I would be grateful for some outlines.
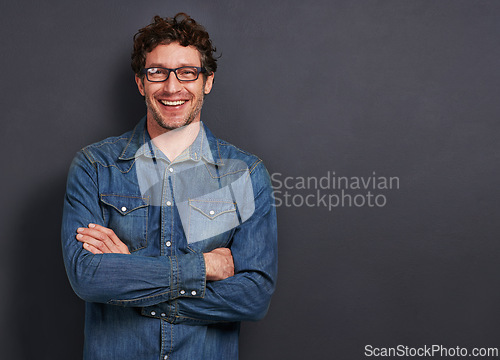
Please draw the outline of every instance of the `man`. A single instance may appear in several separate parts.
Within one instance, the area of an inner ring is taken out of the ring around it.
[[[145,98],[148,113],[131,132],[86,147],[77,154],[70,168],[65,199],[62,232],[63,255],[68,276],[75,293],[86,301],[84,358],[93,360],[128,359],[237,359],[239,321],[260,319],[265,315],[275,286],[277,270],[277,238],[276,218],[269,175],[260,159],[214,136],[200,120],[203,99],[212,89],[216,67],[212,44],[205,29],[183,13],[170,18],[155,17],[153,23],[139,30],[134,39],[132,66],[139,91]]]

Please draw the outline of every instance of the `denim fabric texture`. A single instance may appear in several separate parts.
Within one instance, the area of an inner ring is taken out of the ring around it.
[[[130,359],[139,360],[237,359],[240,322],[258,320],[266,314],[277,280],[277,235],[276,214],[269,174],[259,158],[215,137],[203,123],[194,143],[171,163],[149,138],[144,117],[133,131],[92,144],[78,152],[71,165],[68,177],[62,224],[62,248],[68,278],[76,294],[86,302],[84,360]],[[129,248],[132,254],[91,254],[75,239],[77,227],[87,227],[89,223],[95,223],[112,229]],[[205,280],[205,264],[203,254],[219,247],[230,247],[234,258],[235,275],[224,280],[211,282]]]

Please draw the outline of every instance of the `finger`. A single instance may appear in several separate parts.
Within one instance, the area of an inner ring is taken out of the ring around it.
[[[84,234],[80,233],[76,235],[76,239],[81,242],[84,243],[92,245],[92,247],[96,248],[102,252],[103,253],[110,253],[111,251],[112,250],[107,247],[105,242],[102,241],[91,236]]]
[[[87,226],[90,228],[101,232],[107,236],[109,240],[111,240],[113,244],[116,248],[118,250],[120,250],[120,252],[124,252],[129,253],[128,248],[118,237],[112,229],[96,224],[91,223]]]
[[[83,243],[83,247],[87,250],[94,254],[102,254],[104,253],[90,244],[88,243]]]
[[[95,240],[100,241],[104,244],[106,248],[110,250],[110,252],[115,252],[116,248],[115,244],[114,243],[109,237],[106,233],[96,229],[90,228],[78,228],[77,231],[80,234],[91,237]],[[91,243],[94,245],[95,247],[95,243]]]
[[[113,230],[94,224],[89,224],[89,228],[78,228],[77,231],[80,234],[84,236],[88,236],[93,239],[81,238],[85,241],[90,243],[105,253],[115,253],[130,254],[128,247],[115,235]],[[103,244],[99,244],[94,241],[99,241]]]

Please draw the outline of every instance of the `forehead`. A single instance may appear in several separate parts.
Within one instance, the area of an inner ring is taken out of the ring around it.
[[[159,45],[146,55],[146,67],[157,66],[172,68],[189,65],[194,66],[201,66],[201,56],[198,50],[192,46],[182,46],[177,43],[173,43],[166,45]]]

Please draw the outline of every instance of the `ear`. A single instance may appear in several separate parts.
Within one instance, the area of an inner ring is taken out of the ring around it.
[[[204,94],[206,95],[210,93],[213,85],[214,77],[214,73],[213,73],[209,76],[207,76],[207,78],[205,82],[204,89]]]
[[[139,77],[136,73],[135,77],[135,81],[137,85],[138,89],[142,96],[145,96],[144,85],[144,83],[143,78]]]

